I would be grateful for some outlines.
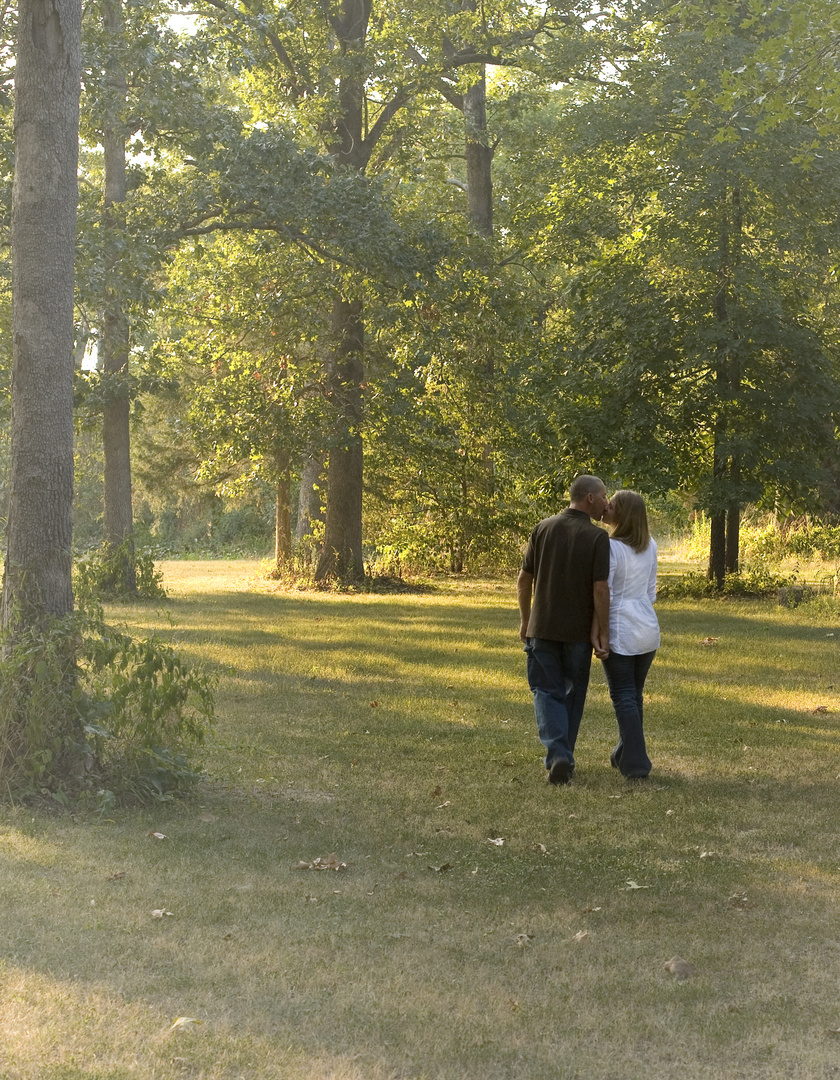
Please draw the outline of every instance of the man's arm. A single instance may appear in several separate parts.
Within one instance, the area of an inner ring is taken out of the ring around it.
[[[527,628],[530,617],[534,576],[524,570],[520,570],[517,580],[517,597],[520,616],[520,638],[524,643],[527,639]]]
[[[604,660],[609,654],[610,649],[609,632],[609,615],[610,601],[608,584],[606,580],[593,582],[594,615],[592,624],[591,639],[596,657]]]

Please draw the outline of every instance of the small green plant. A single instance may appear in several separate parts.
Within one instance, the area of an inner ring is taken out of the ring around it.
[[[198,776],[189,754],[202,740],[215,715],[213,685],[204,669],[188,667],[172,648],[156,637],[138,641],[105,625],[100,608],[92,606],[71,615],[36,627],[20,626],[5,640],[0,669],[0,769],[6,792],[19,799],[43,793],[63,801],[92,791],[111,792],[120,800],[167,798],[193,784]]]
[[[89,553],[75,563],[73,573],[74,594],[80,603],[105,599],[149,599],[164,598],[166,594],[162,584],[162,575],[156,568],[153,553],[148,549],[136,549],[130,539],[117,546],[105,545]]]

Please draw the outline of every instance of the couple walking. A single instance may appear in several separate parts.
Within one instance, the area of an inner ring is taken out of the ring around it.
[[[517,583],[521,638],[525,644],[528,682],[532,691],[539,736],[546,750],[545,763],[551,784],[568,784],[574,770],[574,749],[586,697],[593,649],[603,664],[619,728],[618,741],[610,761],[628,779],[646,778],[651,769],[643,732],[643,687],[661,637],[653,605],[656,589],[657,546],[649,534],[645,503],[635,491],[619,490],[609,500],[603,481],[585,474],[572,481],[569,508],[540,522],[529,537]],[[610,536],[590,520],[603,520],[611,529]]]

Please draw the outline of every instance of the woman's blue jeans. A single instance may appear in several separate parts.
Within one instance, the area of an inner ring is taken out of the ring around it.
[[[634,655],[623,655],[612,652],[602,661],[619,729],[619,740],[611,758],[626,778],[637,778],[647,776],[652,768],[646,749],[643,727],[643,689],[648,672],[655,656],[655,650],[644,654]]]
[[[533,697],[539,736],[546,750],[545,763],[548,769],[558,759],[566,760],[574,768],[573,753],[585,702],[590,674],[592,647],[590,642],[561,642],[530,637],[525,646],[527,661],[527,677]]]

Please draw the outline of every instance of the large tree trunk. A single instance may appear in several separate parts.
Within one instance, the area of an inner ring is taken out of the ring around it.
[[[111,235],[105,270],[105,284],[100,345],[100,360],[105,379],[105,402],[103,410],[104,488],[104,544],[111,549],[123,548],[119,567],[115,569],[115,580],[104,584],[121,592],[136,592],[136,579],[132,540],[133,528],[130,450],[130,398],[126,381],[129,359],[129,322],[125,309],[121,246],[125,228],[126,172],[126,138],[123,114],[127,90],[124,77],[115,59],[116,66],[109,74],[109,92],[106,96],[106,114],[103,127],[104,169],[104,205],[103,224]],[[104,25],[111,41],[114,58],[118,57],[124,34],[122,0],[106,0],[104,7]]]
[[[341,299],[333,301],[332,328],[336,343],[330,363],[329,386],[334,408],[335,424],[330,443],[324,544],[315,573],[316,582],[336,578],[344,582],[363,579],[362,532],[363,451],[361,432],[364,421],[362,384],[364,379],[364,330],[361,299]],[[365,139],[364,113],[365,89],[361,63],[371,12],[371,0],[341,0],[339,14],[330,21],[348,65],[338,87],[339,107],[333,130],[328,138],[329,148],[340,164],[364,172],[370,157],[371,147]]]
[[[362,551],[362,465],[363,451],[361,433],[363,418],[362,384],[363,374],[364,330],[361,301],[336,300],[333,305],[333,327],[337,341],[331,361],[330,376],[330,394],[337,418],[333,440],[329,450],[328,487],[324,543],[315,576],[319,583],[333,577],[343,581],[359,581],[364,575]]]
[[[44,615],[63,616],[72,610],[71,560],[73,479],[73,409],[74,261],[77,188],[81,13],[79,0],[20,0],[15,77],[15,170],[12,201],[12,436],[7,547],[2,603],[2,624],[9,628],[17,612],[25,624],[34,624]]]

